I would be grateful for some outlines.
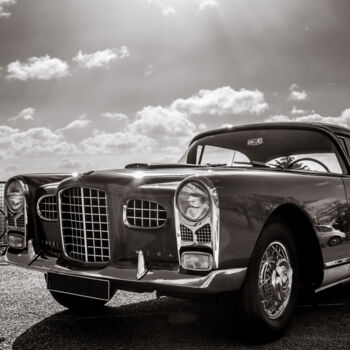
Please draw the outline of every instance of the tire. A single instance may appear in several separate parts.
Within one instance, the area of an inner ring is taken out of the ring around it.
[[[280,336],[288,325],[297,306],[299,290],[299,272],[296,245],[291,231],[286,223],[279,219],[273,219],[267,223],[263,230],[254,250],[249,263],[247,273],[240,296],[240,307],[244,321],[244,333],[249,337],[248,340],[253,343],[259,343],[272,341]],[[270,257],[270,264],[265,261],[266,257]]]
[[[54,299],[61,305],[67,308],[71,311],[75,313],[82,314],[86,314],[92,312],[97,311],[103,308],[107,301],[93,299],[62,293],[53,291],[49,291]]]

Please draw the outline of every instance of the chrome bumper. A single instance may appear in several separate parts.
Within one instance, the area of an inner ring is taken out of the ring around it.
[[[56,264],[56,258],[51,258],[45,259],[39,258],[29,265],[31,260],[28,253],[14,254],[7,252],[6,257],[6,261],[11,264],[25,268],[37,270],[43,272],[50,272],[74,276],[80,276],[104,279],[109,280],[113,289],[129,290],[143,292],[161,291],[165,293],[204,294],[213,294],[227,292],[237,290],[241,287],[246,273],[246,268],[237,268],[221,270],[215,270],[204,276],[181,274],[177,271],[167,270],[159,270],[149,271],[142,279],[138,280],[136,276],[137,272],[136,269],[124,268],[120,268],[112,264],[101,269],[88,270],[80,269],[72,269]]]

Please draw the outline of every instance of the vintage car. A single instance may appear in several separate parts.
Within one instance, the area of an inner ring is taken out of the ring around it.
[[[118,289],[139,292],[155,292],[159,295],[187,297],[209,295],[219,298],[223,294],[235,298],[246,328],[255,339],[268,340],[280,335],[287,325],[296,307],[300,290],[320,291],[350,278],[349,214],[350,180],[350,130],[342,127],[322,124],[264,123],[208,131],[195,136],[184,155],[177,164],[131,164],[120,170],[92,171],[72,176],[61,174],[40,174],[18,175],[8,180],[6,188],[8,248],[6,255],[8,263],[44,271],[48,289],[57,302],[75,311],[98,308],[107,303]],[[325,231],[332,234],[325,239]]]

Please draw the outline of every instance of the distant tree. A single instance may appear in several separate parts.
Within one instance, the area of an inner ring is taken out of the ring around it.
[[[282,168],[287,168],[292,162],[296,160],[296,158],[291,156],[284,156],[286,157],[282,157],[275,161],[275,164],[284,167]],[[298,162],[294,164],[292,168],[294,169],[303,170],[307,170],[309,169],[307,165],[300,163],[299,164]]]

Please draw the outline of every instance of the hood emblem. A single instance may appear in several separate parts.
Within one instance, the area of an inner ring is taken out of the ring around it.
[[[142,279],[146,274],[147,274],[148,270],[146,267],[144,256],[144,255],[141,249],[140,251],[136,251],[136,252],[138,255],[137,271],[137,275],[136,275],[138,280]]]

